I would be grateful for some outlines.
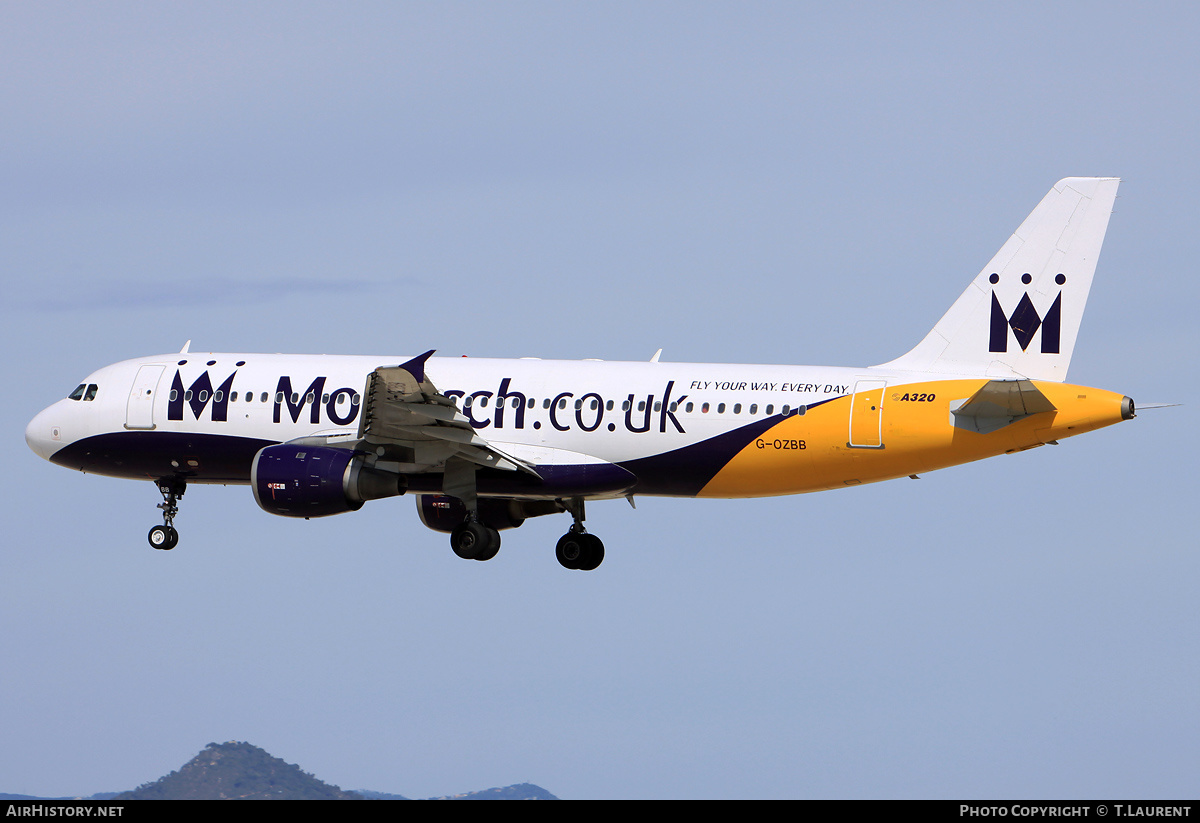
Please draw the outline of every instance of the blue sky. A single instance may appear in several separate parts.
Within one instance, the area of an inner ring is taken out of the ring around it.
[[[1196,498],[1196,207],[1200,13],[1188,4],[816,5],[773,3],[103,4],[41,3],[0,6],[0,266],[6,396],[2,420],[4,550],[0,554],[0,790],[43,795],[126,789],[175,769],[210,741],[247,740],[338,785],[428,797],[530,780],[563,797],[1191,797],[1200,760],[1200,644],[1195,593],[1200,564],[1188,511]],[[1069,379],[1151,401],[1184,403],[1057,446],[853,491],[752,501],[644,500],[589,506],[589,524],[609,550],[596,574],[566,573],[552,557],[565,518],[530,520],[489,564],[460,562],[404,499],[377,501],[354,514],[299,524],[261,512],[246,487],[193,487],[181,504],[179,549],[154,553],[144,541],[160,499],[152,485],[74,474],[36,458],[22,441],[25,422],[103,364],[193,344],[193,350],[520,356],[695,361],[862,365],[886,361],[914,346],[1056,180],[1071,174],[1123,177]]]

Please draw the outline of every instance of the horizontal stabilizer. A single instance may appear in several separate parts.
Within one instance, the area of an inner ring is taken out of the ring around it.
[[[956,408],[952,408],[952,418],[954,426],[983,434],[990,433],[1032,415],[1057,410],[1047,397],[1028,380],[1003,381],[993,380],[986,383],[971,397]]]

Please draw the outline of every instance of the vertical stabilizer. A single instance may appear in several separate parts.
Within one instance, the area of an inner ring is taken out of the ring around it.
[[[898,359],[882,364],[878,368],[1007,379],[1022,378],[1064,382],[1120,179],[1116,178],[1066,178],[1057,183],[919,345]]]

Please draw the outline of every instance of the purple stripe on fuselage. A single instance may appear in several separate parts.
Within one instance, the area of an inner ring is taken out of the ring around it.
[[[744,447],[785,418],[776,414],[701,442],[658,455],[617,463],[535,466],[541,480],[527,473],[481,468],[477,473],[479,495],[498,497],[555,498],[632,493],[669,496],[694,496]],[[49,457],[53,463],[89,473],[136,479],[183,478],[192,483],[249,484],[251,463],[258,451],[279,441],[211,434],[131,431],[92,436],[68,445]],[[441,492],[442,474],[409,475],[409,489],[422,492]],[[807,406],[811,409],[829,400]]]
[[[132,432],[117,432],[85,438],[68,445],[51,456],[50,460],[58,465],[94,474],[137,479],[154,479],[179,476],[196,483],[249,484],[252,459],[258,451],[276,441],[223,435],[161,432]]]

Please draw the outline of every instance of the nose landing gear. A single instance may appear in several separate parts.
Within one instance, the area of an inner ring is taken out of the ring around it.
[[[156,507],[163,511],[163,525],[151,527],[147,537],[148,541],[153,548],[163,550],[171,550],[177,545],[179,538],[178,532],[173,526],[173,520],[178,511],[177,500],[182,497],[186,489],[186,484],[184,480],[179,478],[168,478],[157,481],[157,486],[165,501]]]

